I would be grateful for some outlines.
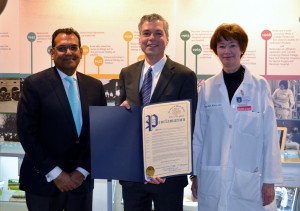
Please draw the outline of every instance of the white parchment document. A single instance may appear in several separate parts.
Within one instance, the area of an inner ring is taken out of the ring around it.
[[[191,105],[189,100],[182,100],[184,101],[179,101],[149,105],[144,107],[142,114],[143,142],[144,164],[145,179],[152,177],[164,177],[187,174],[190,174],[192,170],[192,161],[191,138]]]

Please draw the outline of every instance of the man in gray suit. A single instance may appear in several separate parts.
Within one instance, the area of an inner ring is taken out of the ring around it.
[[[122,69],[120,75],[120,105],[129,108],[134,105],[145,105],[155,103],[180,100],[188,99],[192,99],[192,125],[194,125],[194,117],[197,101],[197,81],[195,73],[188,68],[171,60],[165,53],[165,49],[169,41],[168,24],[166,20],[161,16],[157,14],[150,14],[142,17],[138,26],[140,35],[139,40],[140,46],[145,55],[145,60],[136,63]],[[150,211],[152,206],[152,200],[156,211],[183,211],[183,201],[184,187],[188,184],[186,176],[175,176],[177,177],[165,178],[154,177],[144,183],[138,183],[125,181],[121,181],[124,204],[124,211]],[[143,83],[145,76],[150,69],[149,77],[151,78],[150,102],[145,102],[142,95],[144,87]]]
[[[94,184],[90,175],[91,169],[90,153],[89,114],[89,106],[106,106],[106,100],[102,83],[98,80],[76,71],[78,65],[83,54],[79,33],[72,28],[63,28],[55,31],[52,36],[52,47],[50,51],[51,57],[54,61],[55,67],[52,67],[27,77],[24,82],[21,98],[18,105],[17,116],[17,129],[19,138],[25,152],[25,156],[21,166],[20,175],[20,189],[24,190],[26,194],[26,203],[30,211],[60,211],[64,210],[81,211],[92,211],[92,196]],[[70,101],[70,96],[74,96],[74,101]],[[76,112],[73,106],[76,105]]]

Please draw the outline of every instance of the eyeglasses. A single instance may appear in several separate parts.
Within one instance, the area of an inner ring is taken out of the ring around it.
[[[57,46],[53,48],[55,49],[59,52],[66,53],[68,49],[72,52],[76,52],[79,48],[79,46],[77,45],[59,45],[61,46]]]

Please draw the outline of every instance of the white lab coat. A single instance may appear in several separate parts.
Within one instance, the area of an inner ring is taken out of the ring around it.
[[[198,179],[198,211],[263,211],[261,189],[263,183],[282,183],[282,178],[279,145],[277,137],[275,116],[270,89],[266,80],[259,76],[253,76],[245,66],[245,71],[244,80],[235,93],[230,104],[227,89],[224,81],[222,72],[205,81],[200,90],[199,95],[196,116],[196,120],[193,138],[193,153],[194,173]]]

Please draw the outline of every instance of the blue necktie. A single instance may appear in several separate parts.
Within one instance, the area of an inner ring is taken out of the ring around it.
[[[143,105],[148,105],[150,102],[151,95],[152,81],[152,69],[150,66],[146,74],[142,85],[141,92],[142,99]]]
[[[81,131],[80,116],[80,114],[81,116],[79,107],[80,103],[79,96],[77,92],[77,88],[76,81],[70,76],[65,77],[65,79],[70,83],[68,91],[68,98],[71,108],[77,131],[78,137]]]

